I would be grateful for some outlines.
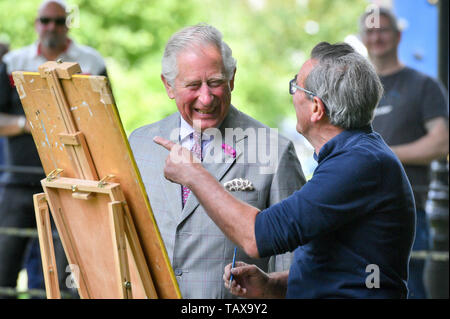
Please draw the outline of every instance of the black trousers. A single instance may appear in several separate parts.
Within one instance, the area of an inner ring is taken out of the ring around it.
[[[33,195],[44,192],[41,187],[5,186],[0,192],[0,227],[25,228],[32,228],[36,229],[36,224],[33,200]],[[6,287],[15,288],[17,284],[18,275],[23,266],[27,250],[35,238],[4,235],[0,235],[0,287]],[[67,262],[61,242],[59,238],[54,238],[54,247],[60,287],[61,291],[67,290],[66,285],[66,280],[69,275],[66,271]],[[52,220],[52,232],[56,233],[56,228]],[[40,268],[42,269],[41,259],[39,260]]]

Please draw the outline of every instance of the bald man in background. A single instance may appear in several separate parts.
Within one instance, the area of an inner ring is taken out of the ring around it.
[[[14,166],[41,167],[41,163],[19,98],[13,83],[11,75],[13,71],[37,71],[39,66],[48,61],[55,61],[59,59],[69,62],[78,62],[84,74],[106,75],[106,69],[104,61],[100,54],[92,48],[78,44],[68,37],[67,15],[65,2],[61,0],[46,0],[40,5],[34,26],[39,38],[35,43],[20,49],[9,52],[3,58],[4,65],[0,68],[1,87],[0,116],[0,136],[6,136],[7,155],[6,164]],[[6,185],[4,189],[0,194],[0,227],[23,228],[36,228],[32,195],[43,192],[39,181],[45,177],[42,170],[42,174],[8,173],[3,176],[2,183]],[[41,263],[37,238],[33,240],[26,237],[0,235],[0,287],[15,287],[19,271],[21,270],[27,251],[29,251],[27,267],[29,288],[44,288]],[[60,240],[56,239],[55,247],[61,290],[66,289],[66,261]]]

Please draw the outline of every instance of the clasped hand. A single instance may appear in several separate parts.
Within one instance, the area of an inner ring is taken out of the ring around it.
[[[267,298],[268,288],[269,276],[255,265],[250,265],[239,261],[235,263],[235,268],[231,268],[232,264],[225,265],[223,278],[225,287],[230,290],[231,293],[237,296],[247,298]],[[230,286],[230,282],[231,272],[233,275],[233,279]]]

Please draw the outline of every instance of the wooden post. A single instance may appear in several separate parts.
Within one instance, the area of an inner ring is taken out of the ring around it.
[[[127,251],[124,222],[124,216],[121,202],[117,201],[108,203],[110,215],[110,229],[113,240],[114,252],[114,258],[116,266],[116,275],[118,279],[119,286],[118,289],[122,299],[132,299],[132,293]]]
[[[38,234],[39,234],[40,249],[41,253],[42,265],[44,276],[47,298],[50,299],[60,299],[61,297],[58,280],[58,276],[53,245],[53,238],[52,234],[48,208],[45,193],[40,193],[33,196]]]
[[[77,171],[79,178],[93,180],[98,179],[98,175],[83,134],[78,131],[76,124],[74,120],[62,86],[59,79],[70,79],[73,74],[82,71],[77,63],[70,63],[66,62],[61,64],[50,60],[39,67],[39,72],[41,77],[46,79],[54,102],[58,109],[64,124],[65,133],[59,133],[60,138],[67,142],[65,145],[74,166]],[[71,143],[66,141],[72,138],[75,142]]]

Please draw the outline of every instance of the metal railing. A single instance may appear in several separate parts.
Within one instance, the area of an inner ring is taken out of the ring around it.
[[[442,251],[422,250],[420,251],[411,251],[411,259],[418,259],[439,262],[448,262],[449,258],[449,251]],[[24,237],[37,238],[39,234],[35,228],[24,228],[4,227],[0,227],[0,235]],[[16,296],[25,295],[32,298],[35,297],[41,298],[46,296],[45,290],[36,289],[32,289],[24,291],[17,291],[16,289],[8,287],[0,287],[0,296]],[[43,168],[39,167],[12,166],[0,165],[0,172],[35,174],[43,175],[44,173]],[[436,185],[431,189],[438,190],[442,190],[439,188],[444,187],[443,191],[447,190],[447,197],[448,195],[448,185],[445,190],[445,185]],[[62,291],[60,295],[64,298],[72,298],[72,296]],[[55,229],[52,233],[54,238],[60,237]],[[423,187],[423,191],[421,188],[419,191],[427,192],[430,190],[426,187]],[[4,186],[0,182],[0,187]]]

